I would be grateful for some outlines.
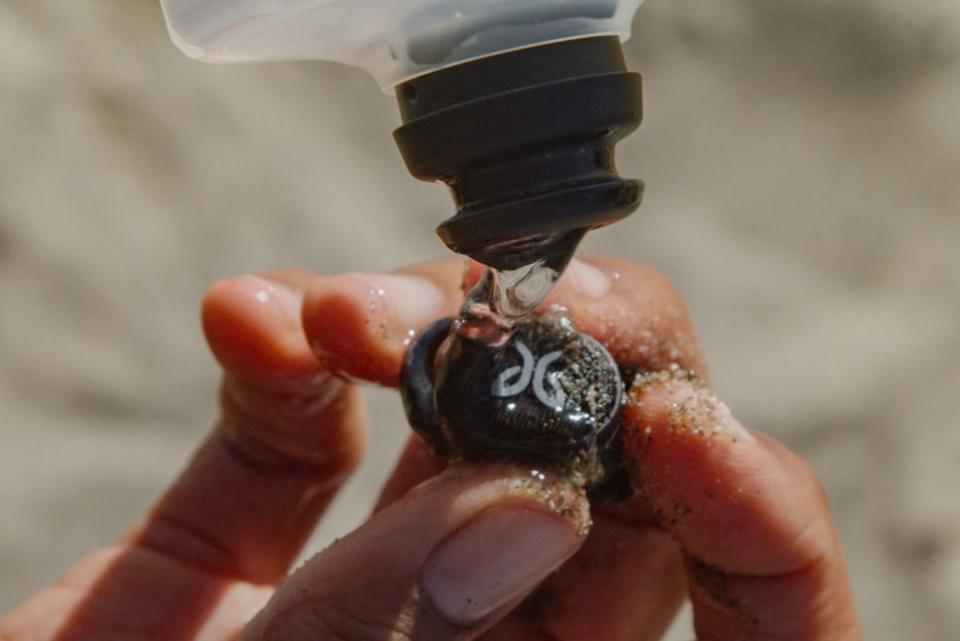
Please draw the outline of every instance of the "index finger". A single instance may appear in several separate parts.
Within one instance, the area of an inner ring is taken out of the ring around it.
[[[479,278],[482,265],[451,259],[414,265],[390,274],[351,274],[316,278],[306,292],[302,321],[309,343],[322,361],[349,377],[396,387],[405,350],[420,330],[442,316],[456,314],[463,300],[463,291]],[[610,258],[591,257],[574,259],[545,304],[562,306],[578,330],[599,340],[622,366],[656,370],[674,365],[707,374],[703,354],[684,303],[668,279],[649,267]]]

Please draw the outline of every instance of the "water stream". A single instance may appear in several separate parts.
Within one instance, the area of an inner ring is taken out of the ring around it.
[[[460,314],[458,330],[462,335],[496,345],[501,344],[508,339],[516,323],[531,315],[547,296],[561,276],[563,269],[572,257],[572,253],[558,258],[547,258],[514,270],[498,270],[488,266],[479,282],[468,292]]]

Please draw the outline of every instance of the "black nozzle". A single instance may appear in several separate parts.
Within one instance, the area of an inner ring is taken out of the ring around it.
[[[622,219],[639,207],[643,183],[618,176],[614,161],[614,145],[639,125],[642,117],[641,75],[627,71],[620,42],[616,37],[591,37],[522,49],[453,66],[401,83],[397,92],[403,125],[393,134],[410,172],[421,180],[445,182],[452,190],[458,212],[437,229],[442,240],[453,250],[496,268],[512,269],[555,254],[558,247],[576,246],[585,231]]]

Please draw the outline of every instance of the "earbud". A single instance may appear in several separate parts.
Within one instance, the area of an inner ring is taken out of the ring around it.
[[[577,332],[568,318],[547,316],[519,323],[507,340],[496,346],[457,332],[456,323],[448,318],[430,327],[409,349],[404,366],[401,388],[409,422],[439,455],[470,460],[509,461],[554,469],[586,487],[588,491],[598,490],[620,471],[620,416],[625,392],[619,368],[607,350],[593,338]],[[625,490],[621,488],[611,494],[621,497]]]

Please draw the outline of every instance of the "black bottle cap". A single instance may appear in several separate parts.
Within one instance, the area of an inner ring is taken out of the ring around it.
[[[451,189],[458,212],[437,229],[442,240],[453,250],[500,269],[513,269],[558,252],[556,245],[576,245],[586,230],[614,222],[634,212],[642,197],[642,183],[618,176],[614,161],[614,145],[639,125],[642,117],[642,95],[640,75],[627,71],[620,42],[616,37],[591,37],[527,48],[460,64],[401,83],[397,93],[403,125],[393,134],[411,174],[423,180],[445,182]]]

